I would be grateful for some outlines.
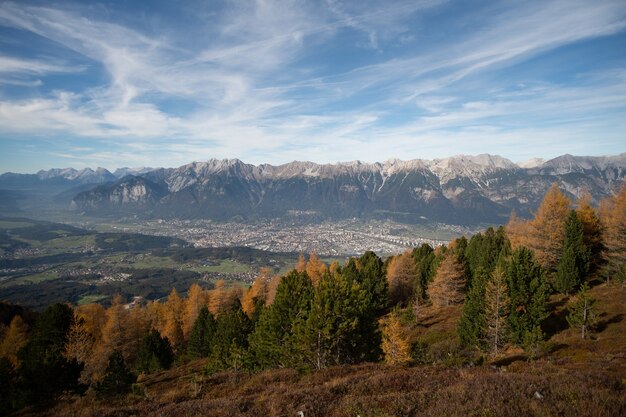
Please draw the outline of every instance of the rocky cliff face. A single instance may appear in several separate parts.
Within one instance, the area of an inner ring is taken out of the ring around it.
[[[463,155],[437,160],[389,161],[371,164],[359,162],[320,165],[310,162],[294,162],[278,166],[266,165],[254,166],[235,160],[213,160],[188,164],[177,168],[156,170],[110,183],[79,194],[73,199],[73,206],[80,211],[103,212],[114,210],[132,211],[141,208],[138,214],[152,217],[211,218],[221,220],[278,217],[299,213],[314,220],[354,217],[385,218],[407,222],[435,221],[456,224],[504,223],[513,208],[523,216],[536,207],[551,184],[556,181],[570,198],[576,198],[583,189],[589,190],[596,201],[609,194],[623,181],[626,174],[626,154],[609,157],[577,157],[565,155],[546,162],[534,161],[525,168],[501,157],[484,154],[476,156]]]

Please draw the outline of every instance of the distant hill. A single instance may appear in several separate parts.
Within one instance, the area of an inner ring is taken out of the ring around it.
[[[90,215],[132,214],[149,218],[203,218],[219,220],[251,220],[262,218],[298,217],[312,221],[352,218],[387,219],[408,223],[431,222],[471,225],[486,223],[503,223],[514,208],[520,216],[527,216],[537,205],[551,184],[555,181],[570,198],[575,198],[584,189],[588,189],[595,201],[611,194],[626,177],[626,152],[617,156],[589,157],[565,155],[546,161],[536,159],[519,165],[499,156],[485,154],[474,156],[461,155],[443,159],[402,161],[396,160],[370,164],[357,161],[353,162],[321,165],[310,162],[294,162],[278,166],[246,164],[236,159],[195,162],[177,168],[141,169],[117,169],[116,174],[126,176],[119,178],[105,170],[51,170],[32,175],[4,174],[0,177],[0,189],[15,190],[55,181],[65,207]],[[70,198],[67,190],[80,185],[80,191]],[[86,180],[94,181],[92,188],[84,186]],[[59,182],[67,186],[59,190]]]

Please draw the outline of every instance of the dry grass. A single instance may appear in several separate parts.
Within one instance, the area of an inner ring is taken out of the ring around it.
[[[301,410],[306,417],[327,416],[474,416],[478,417],[517,416],[626,416],[626,320],[623,320],[626,291],[619,286],[602,284],[593,288],[590,293],[598,302],[600,322],[593,339],[581,340],[577,332],[562,327],[567,301],[564,297],[553,297],[552,336],[547,345],[546,353],[535,362],[527,362],[521,352],[513,349],[499,363],[507,366],[445,366],[445,359],[438,364],[404,368],[394,368],[379,364],[337,367],[311,373],[301,373],[290,369],[272,370],[257,374],[226,372],[205,376],[202,372],[204,361],[196,361],[166,372],[150,375],[140,380],[139,395],[132,395],[120,400],[103,402],[90,397],[70,399],[43,413],[24,411],[20,416],[53,415],[68,417],[193,416],[237,417],[242,416],[294,416]],[[452,308],[439,316],[433,312],[427,318],[428,324],[415,330],[415,337],[429,342],[430,355],[444,350],[457,343],[455,328],[461,310]]]

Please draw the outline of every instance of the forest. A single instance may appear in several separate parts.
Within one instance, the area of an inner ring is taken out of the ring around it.
[[[325,375],[348,372],[340,378],[376,372],[369,366],[384,366],[385,372],[396,372],[411,380],[410,369],[422,374],[431,368],[442,374],[466,369],[471,372],[486,364],[501,366],[516,356],[529,363],[558,348],[550,338],[566,328],[582,340],[594,340],[594,333],[608,325],[601,315],[593,289],[602,287],[623,301],[626,278],[626,186],[593,208],[590,196],[584,193],[576,202],[569,201],[555,184],[550,188],[532,219],[522,220],[513,213],[507,224],[434,248],[426,244],[385,259],[370,251],[343,263],[324,264],[315,253],[301,256],[294,270],[280,277],[263,268],[249,289],[217,281],[211,290],[193,283],[184,294],[173,289],[166,300],[135,303],[117,295],[110,306],[54,304],[41,313],[3,303],[0,310],[0,415],[26,408],[36,414],[66,402],[101,404],[105,401],[140,402],[150,397],[145,381],[170,369],[195,369],[197,377],[189,382],[202,395],[202,385],[218,375],[229,386],[229,375],[276,375],[290,379],[297,375]],[[605,398],[596,415],[609,415],[625,411],[623,373],[621,382],[606,382]],[[391,406],[382,399],[375,414],[351,404],[350,415],[390,415]],[[408,405],[394,415],[419,415]],[[240,411],[242,415],[255,415],[250,407]],[[576,398],[567,403],[572,407],[585,399]],[[333,395],[346,396],[346,392],[329,390]],[[495,412],[474,415],[507,415]],[[617,341],[623,351],[625,338]],[[537,387],[534,397],[544,396]]]

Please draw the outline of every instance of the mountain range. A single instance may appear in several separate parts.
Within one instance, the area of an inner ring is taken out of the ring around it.
[[[535,209],[551,184],[555,181],[569,197],[574,199],[586,188],[595,202],[615,191],[624,180],[626,173],[626,152],[616,156],[588,157],[565,155],[546,161],[535,159],[518,164],[499,156],[484,154],[475,156],[461,155],[443,159],[427,160],[389,160],[382,163],[353,162],[330,164],[297,161],[277,166],[265,164],[256,166],[234,159],[195,162],[176,168],[121,168],[112,173],[104,168],[76,170],[71,168],[40,171],[36,174],[20,174],[6,173],[0,176],[0,194],[12,195],[15,205],[0,205],[0,210],[20,209],[19,201],[33,201],[33,195],[42,203],[48,199],[61,208],[91,215],[132,215],[149,218],[202,218],[218,220],[253,220],[263,218],[293,218],[316,221],[356,217],[386,219],[410,223],[433,222],[469,225],[487,223],[504,223],[513,209],[521,216],[527,216]]]

